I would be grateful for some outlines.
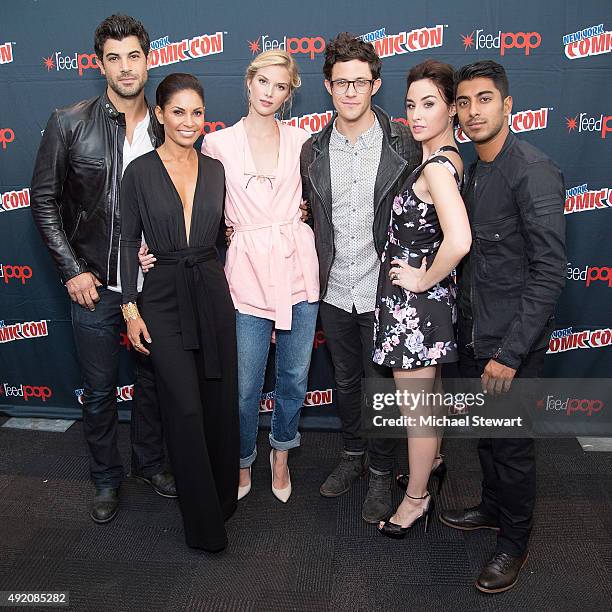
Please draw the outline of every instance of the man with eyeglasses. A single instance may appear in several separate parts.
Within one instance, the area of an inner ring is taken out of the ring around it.
[[[362,510],[362,518],[370,524],[385,520],[392,514],[391,488],[395,441],[390,439],[366,439],[361,435],[362,389],[362,378],[392,377],[391,371],[372,362],[374,312],[381,253],[385,244],[392,203],[403,178],[421,162],[421,150],[404,125],[392,121],[383,110],[372,104],[372,98],[381,86],[381,62],[372,45],[348,33],[341,33],[327,44],[324,67],[325,87],[331,96],[336,112],[326,127],[307,141],[302,149],[301,166],[304,194],[312,213],[319,264],[321,300],[320,311],[322,323],[335,370],[336,398],[342,428],[344,449],[340,461],[319,489],[323,497],[337,497],[349,491],[353,483],[369,469],[369,488]]]

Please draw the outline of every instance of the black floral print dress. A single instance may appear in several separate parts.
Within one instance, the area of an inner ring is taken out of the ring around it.
[[[413,171],[404,184],[399,195],[394,199],[386,244],[384,249],[379,277],[375,313],[373,362],[392,368],[411,369],[458,361],[456,338],[454,327],[456,320],[456,284],[450,275],[425,292],[414,293],[392,284],[389,275],[392,260],[400,259],[417,268],[421,266],[423,257],[427,258],[427,268],[431,266],[442,240],[443,235],[434,205],[423,201],[416,196],[412,188],[426,165],[430,163],[440,163],[452,173],[459,188],[462,180],[452,162],[441,153],[446,150],[458,151],[455,147],[447,146],[439,149]]]

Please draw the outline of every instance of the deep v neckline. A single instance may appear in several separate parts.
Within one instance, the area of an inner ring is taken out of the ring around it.
[[[200,182],[200,173],[201,167],[199,155],[196,150],[197,160],[197,171],[195,188],[191,204],[191,210],[189,218],[189,232],[187,232],[187,227],[185,221],[185,212],[182,200],[174,182],[164,163],[156,148],[155,154],[160,163],[167,178],[171,185],[177,199],[179,207],[181,211],[181,216],[183,227],[183,235],[185,236],[187,247],[190,247],[190,241],[193,228],[194,218],[194,209],[197,199]]]
[[[277,154],[277,161],[275,169],[265,169],[261,171],[257,169],[254,159],[249,141],[244,117],[241,119],[244,138],[244,147],[243,172],[245,175],[262,176],[269,176],[273,178],[277,178],[279,171],[282,156],[281,154],[283,143],[283,135],[280,123],[278,119],[275,119],[279,135],[279,144]]]

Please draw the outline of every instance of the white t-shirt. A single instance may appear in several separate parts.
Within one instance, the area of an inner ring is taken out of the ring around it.
[[[123,159],[122,176],[130,162],[142,155],[154,149],[148,131],[150,120],[149,112],[147,111],[145,118],[135,126],[131,145],[126,137],[124,140],[123,151]],[[120,253],[119,251],[117,263],[117,284],[113,286],[107,286],[110,291],[121,292],[120,268]],[[137,288],[140,293],[142,289],[144,277],[141,269],[139,268],[137,284]]]

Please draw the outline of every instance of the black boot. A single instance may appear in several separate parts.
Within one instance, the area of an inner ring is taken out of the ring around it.
[[[135,478],[151,485],[154,490],[158,495],[169,498],[178,498],[174,476],[169,472],[163,471],[148,477],[134,473],[130,474]]]
[[[393,508],[391,490],[392,474],[379,474],[375,473],[370,470],[368,491],[362,509],[362,518],[368,523],[375,524],[390,517],[393,512]]]
[[[99,524],[108,523],[116,516],[118,510],[119,500],[119,488],[104,487],[106,488],[96,488],[90,515],[93,521]]]
[[[343,451],[341,460],[327,478],[320,488],[320,494],[325,497],[337,497],[349,491],[354,481],[365,474],[368,463],[367,452],[360,455],[352,455]]]

